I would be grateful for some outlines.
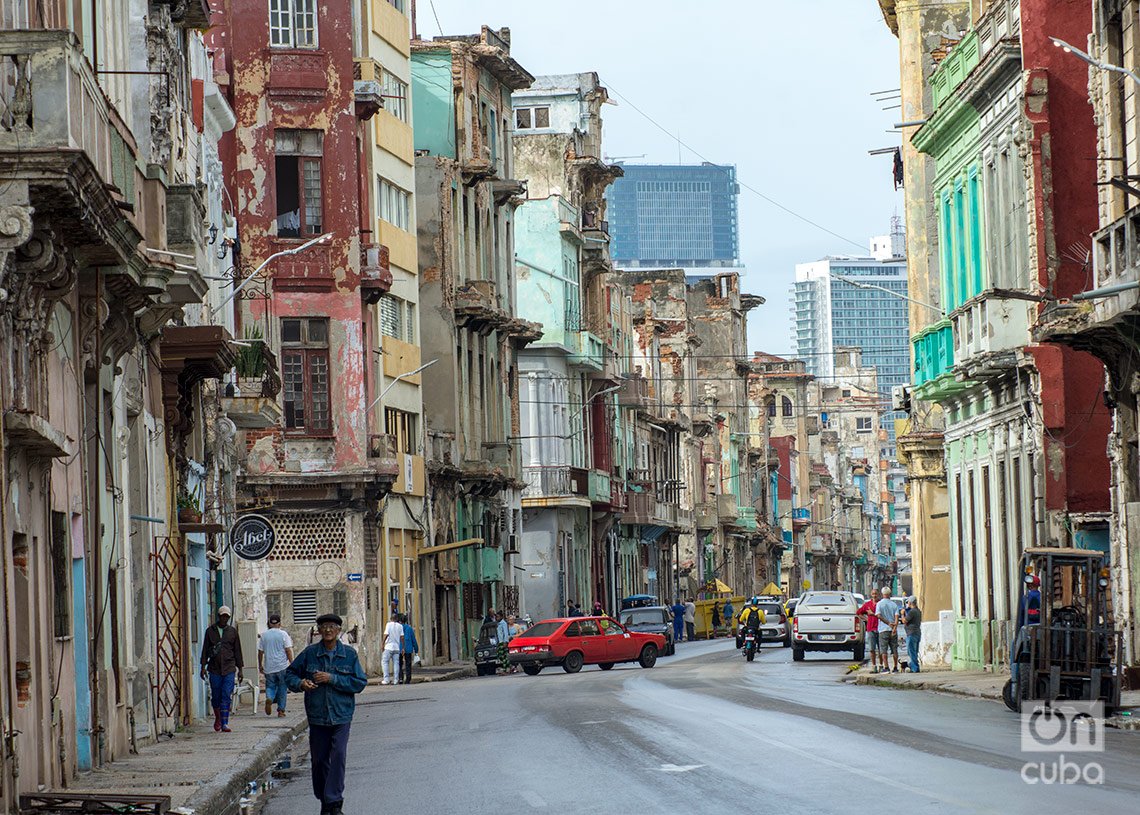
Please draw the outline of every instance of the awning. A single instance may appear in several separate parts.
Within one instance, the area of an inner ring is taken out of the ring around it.
[[[760,592],[760,595],[770,596],[781,595],[783,594],[782,589],[773,582],[769,582]]]
[[[731,588],[720,580],[715,578],[710,581],[706,581],[705,587],[705,591],[709,591],[720,594],[731,594],[733,593]]]

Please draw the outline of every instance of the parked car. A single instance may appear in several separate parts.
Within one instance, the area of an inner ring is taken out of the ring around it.
[[[629,630],[644,633],[661,634],[666,640],[662,655],[669,656],[675,654],[675,645],[673,637],[672,614],[670,610],[662,606],[650,606],[625,609],[620,614],[620,623]]]
[[[839,651],[852,651],[856,662],[864,660],[865,640],[862,623],[857,614],[858,607],[853,593],[838,591],[806,592],[800,599],[793,619],[792,636],[793,661],[802,661],[806,651],[834,652]]]
[[[483,623],[475,647],[475,658],[477,676],[495,675],[498,665],[497,640],[497,623]]]
[[[620,607],[623,612],[628,609],[655,606],[661,605],[657,597],[650,595],[640,594],[642,595],[634,595],[624,598],[620,602]]]
[[[630,631],[611,618],[605,617],[582,617],[578,618],[561,618],[542,621],[512,640],[509,646],[509,656],[512,664],[521,665],[525,673],[531,676],[537,675],[545,666],[560,665],[566,673],[577,673],[585,664],[597,664],[601,670],[608,670],[618,663],[638,661],[642,668],[652,668],[666,645],[665,638],[659,634]]]

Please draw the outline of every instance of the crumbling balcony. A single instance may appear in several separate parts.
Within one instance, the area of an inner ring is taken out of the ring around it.
[[[958,378],[965,380],[983,379],[1011,369],[1016,363],[1015,351],[1030,342],[1031,313],[1035,307],[1025,300],[1007,297],[990,290],[972,298],[950,314],[954,342],[953,357],[955,370],[961,373]]]
[[[526,485],[521,496],[525,499],[544,499],[551,502],[558,502],[562,499],[572,499],[583,504],[587,503],[589,491],[589,478],[586,471],[566,465],[539,465],[523,467],[523,480]]]
[[[1118,219],[1094,234],[1093,249],[1094,289],[1140,282],[1140,205],[1130,210]],[[1092,309],[1087,319],[1091,323],[1106,323],[1114,320],[1125,312],[1136,312],[1140,302],[1140,289],[1129,289],[1111,296],[1098,298],[1092,302]]]
[[[361,244],[361,270],[360,285],[361,297],[364,302],[371,304],[377,303],[391,288],[393,277],[390,269],[389,254],[389,249],[381,244]]]

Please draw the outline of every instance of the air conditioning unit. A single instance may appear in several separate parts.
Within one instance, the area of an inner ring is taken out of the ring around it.
[[[507,547],[503,554],[516,554],[520,553],[518,536],[514,534],[507,535]]]
[[[907,385],[897,385],[892,388],[892,409],[896,411],[910,412],[911,408],[911,388]]]

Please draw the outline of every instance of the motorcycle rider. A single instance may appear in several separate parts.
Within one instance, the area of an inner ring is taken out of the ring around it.
[[[743,631],[748,630],[753,632],[757,639],[758,646],[760,641],[759,627],[766,622],[766,615],[760,607],[759,598],[754,596],[748,602],[740,614],[740,629],[738,633],[738,647],[742,647],[744,642]]]

